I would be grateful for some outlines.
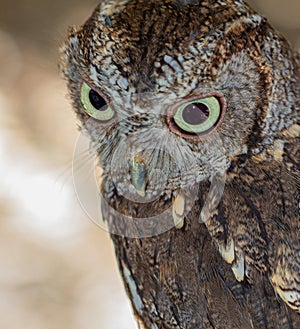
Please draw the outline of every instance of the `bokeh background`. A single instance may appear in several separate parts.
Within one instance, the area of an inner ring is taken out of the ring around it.
[[[136,329],[129,303],[125,295],[114,258],[112,246],[106,232],[95,225],[82,210],[77,200],[72,181],[72,156],[77,137],[76,122],[66,96],[67,91],[57,69],[59,59],[58,48],[65,37],[68,26],[82,24],[97,4],[98,0],[0,0],[0,329],[101,329]],[[272,22],[296,47],[300,50],[300,0],[254,0],[249,2]],[[76,175],[85,175],[84,168],[85,156],[75,164]]]

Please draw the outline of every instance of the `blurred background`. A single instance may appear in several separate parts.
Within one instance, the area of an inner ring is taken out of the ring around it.
[[[114,258],[112,246],[107,233],[94,224],[82,210],[77,200],[72,181],[72,156],[77,137],[76,121],[66,97],[67,91],[57,69],[59,59],[58,48],[65,37],[68,25],[82,25],[97,4],[98,0],[0,0],[0,212],[0,329],[101,329],[136,329],[129,303],[125,295]],[[249,2],[273,23],[296,47],[300,50],[300,0],[254,0]],[[84,175],[84,167],[79,163],[75,165],[76,175]]]

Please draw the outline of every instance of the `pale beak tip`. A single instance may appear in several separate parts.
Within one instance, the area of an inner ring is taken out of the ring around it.
[[[145,197],[146,194],[144,189],[136,189],[136,193],[142,197]]]

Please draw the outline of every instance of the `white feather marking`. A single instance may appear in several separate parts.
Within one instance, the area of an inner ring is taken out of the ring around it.
[[[244,256],[243,256],[236,260],[236,261],[232,266],[232,270],[237,280],[237,281],[242,282],[244,280],[245,274],[245,261]]]
[[[122,262],[124,276],[127,283],[129,287],[132,298],[132,300],[137,312],[141,315],[142,314],[143,304],[141,299],[139,295],[138,296],[137,288],[136,284],[131,274],[131,273],[124,263]]]
[[[176,228],[179,229],[183,228],[184,224],[184,214],[185,204],[185,200],[183,196],[179,194],[176,198],[173,205],[173,213],[172,211],[174,223]]]
[[[235,258],[234,243],[234,242],[232,239],[227,246],[220,245],[219,247],[219,251],[221,255],[226,262],[230,264],[232,264]]]

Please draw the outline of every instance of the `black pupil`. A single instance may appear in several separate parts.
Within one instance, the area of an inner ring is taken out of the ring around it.
[[[183,111],[182,116],[185,122],[192,125],[197,125],[201,124],[205,122],[209,116],[210,111],[209,110],[209,109],[205,104],[201,103],[193,103],[186,106]]]
[[[107,106],[106,102],[103,97],[96,92],[97,91],[91,90],[90,89],[89,96],[90,101],[94,108],[96,108],[98,110],[102,111],[106,110]]]

